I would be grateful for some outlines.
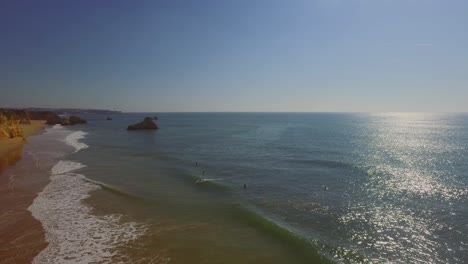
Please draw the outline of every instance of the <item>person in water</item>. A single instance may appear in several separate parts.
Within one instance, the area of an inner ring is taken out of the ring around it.
[[[247,187],[247,185],[245,183],[243,187],[245,190]]]
[[[198,167],[198,162],[196,162],[196,166]]]
[[[205,181],[202,177],[195,182],[198,184],[200,184],[204,182]],[[203,171],[203,177],[205,175],[205,171]]]

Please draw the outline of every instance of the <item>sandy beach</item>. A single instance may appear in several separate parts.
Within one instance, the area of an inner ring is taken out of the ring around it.
[[[27,142],[23,138],[17,137],[17,138],[5,140],[0,140],[0,172],[8,166],[15,162],[18,158],[18,152],[21,152],[22,146]],[[39,120],[32,120],[30,125],[22,125],[24,132],[26,138],[37,133],[43,129],[45,125],[45,121]]]
[[[7,168],[21,159],[22,155],[23,145],[27,143],[27,137],[35,134],[41,131],[45,125],[45,121],[31,121],[31,125],[23,125],[26,139],[18,138],[0,141],[0,263],[31,263],[32,259],[46,246],[42,227],[39,221],[33,218],[27,209],[37,195],[38,190],[44,186],[16,186],[14,179],[14,175],[8,172]]]

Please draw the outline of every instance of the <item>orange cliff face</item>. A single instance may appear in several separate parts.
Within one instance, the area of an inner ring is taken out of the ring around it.
[[[24,129],[21,124],[26,124],[30,123],[29,119],[27,117],[23,118],[13,114],[9,114],[4,112],[0,112],[0,140],[4,140],[19,137],[24,137]]]

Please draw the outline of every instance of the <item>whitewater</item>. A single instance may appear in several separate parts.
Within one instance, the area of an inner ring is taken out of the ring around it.
[[[36,219],[40,221],[45,231],[45,236],[48,246],[34,259],[33,263],[120,263],[115,258],[118,253],[116,247],[136,239],[145,232],[145,227],[138,223],[121,221],[121,215],[116,214],[101,216],[93,215],[93,209],[82,201],[89,197],[91,192],[100,189],[101,187],[87,180],[85,176],[76,172],[87,165],[70,160],[61,160],[50,170],[50,183],[38,195],[28,209]],[[89,147],[85,143],[78,141],[85,138],[86,133],[82,131],[74,131],[65,138],[65,143],[75,148],[74,153]]]

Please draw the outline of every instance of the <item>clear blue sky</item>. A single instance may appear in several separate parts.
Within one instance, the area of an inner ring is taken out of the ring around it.
[[[468,111],[468,0],[279,0],[186,1],[176,0],[126,1],[114,0],[46,1],[0,0],[0,106],[74,107],[116,109],[127,111],[420,111],[427,112]]]

